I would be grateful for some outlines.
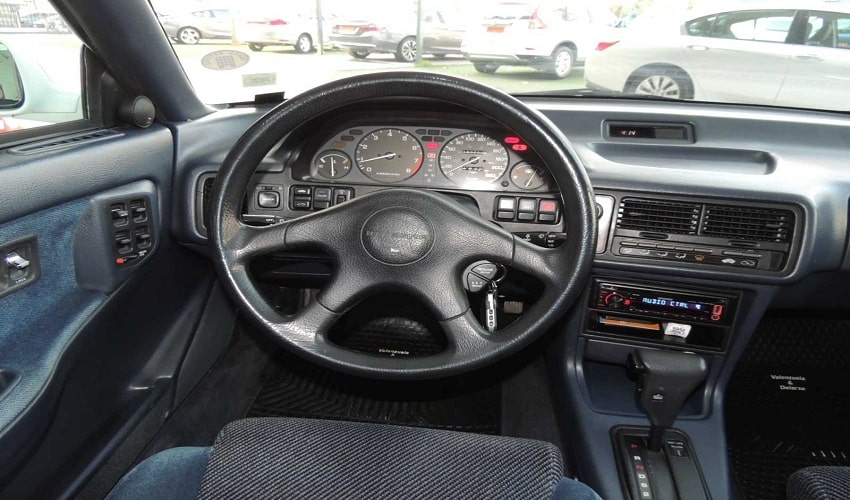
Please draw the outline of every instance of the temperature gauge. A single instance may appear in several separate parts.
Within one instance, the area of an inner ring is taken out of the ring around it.
[[[535,190],[545,185],[547,180],[547,175],[542,168],[533,166],[526,162],[520,162],[511,169],[510,178],[514,185],[521,189],[530,191]]]
[[[319,154],[316,159],[314,165],[316,171],[320,176],[331,179],[335,179],[343,177],[349,173],[352,163],[351,158],[346,154],[338,150],[327,150]]]

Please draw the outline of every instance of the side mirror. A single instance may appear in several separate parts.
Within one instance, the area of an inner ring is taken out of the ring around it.
[[[5,44],[0,43],[0,110],[14,110],[19,108],[23,105],[24,99],[24,92],[19,71],[14,58],[11,52]]]
[[[82,119],[83,117],[80,69],[78,64],[57,64],[52,59],[53,65],[45,64],[43,51],[39,52],[32,44],[20,43],[12,37],[0,43],[0,117],[15,118],[22,129]]]

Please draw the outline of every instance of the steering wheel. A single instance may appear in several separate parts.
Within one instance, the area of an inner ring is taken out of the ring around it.
[[[393,72],[359,76],[332,82],[284,102],[259,119],[239,139],[222,164],[213,190],[210,227],[216,267],[221,279],[240,309],[284,346],[330,368],[362,376],[389,379],[421,379],[448,376],[488,365],[528,345],[563,315],[581,291],[590,272],[596,238],[595,202],[587,175],[564,136],[548,119],[507,94],[477,83],[448,76],[422,72]],[[267,227],[248,226],[241,221],[241,208],[246,190],[255,168],[280,139],[313,118],[352,103],[390,97],[427,98],[456,104],[495,120],[519,136],[543,159],[560,191],[567,236],[566,242],[553,250],[537,247],[472,213],[449,198],[427,190],[387,188],[302,217]],[[329,329],[340,316],[368,295],[389,291],[404,292],[419,299],[436,315],[448,339],[448,347],[439,354],[420,357],[388,357],[348,350],[329,341]],[[249,260],[263,254],[298,248],[320,248],[335,262],[334,276],[314,300],[294,316],[284,317],[265,300],[249,275]],[[488,334],[474,316],[461,282],[463,270],[478,259],[491,261],[525,272],[542,282],[542,295],[526,313],[504,329]]]

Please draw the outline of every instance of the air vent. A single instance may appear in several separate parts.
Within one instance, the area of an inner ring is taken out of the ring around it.
[[[716,205],[706,205],[701,234],[707,236],[725,238],[736,240],[766,241],[782,243],[790,241],[793,231],[795,220],[794,213],[788,210],[738,206]]]
[[[616,228],[646,232],[654,232],[659,233],[696,235],[699,225],[701,205],[690,203],[658,201],[636,198],[624,198],[620,205]]]
[[[8,151],[13,154],[24,155],[30,155],[73,147],[84,144],[88,144],[118,137],[124,135],[120,133],[112,130],[97,130],[99,131],[81,133],[63,136],[49,140],[30,143],[9,149]]]

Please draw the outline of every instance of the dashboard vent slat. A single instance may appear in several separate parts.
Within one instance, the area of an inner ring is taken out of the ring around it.
[[[113,130],[104,129],[94,131],[72,134],[42,141],[34,142],[11,148],[8,151],[13,154],[22,155],[28,155],[69,148],[110,139],[124,135]]]
[[[622,229],[673,234],[683,234],[696,235],[699,226],[701,205],[693,203],[651,200],[638,198],[624,198],[621,202],[617,219],[617,228]]]
[[[706,205],[704,218],[701,233],[706,236],[726,238],[734,240],[748,240],[778,242],[782,243],[790,241],[793,232],[795,221],[795,216],[793,212],[788,210],[741,206],[717,205]]]

